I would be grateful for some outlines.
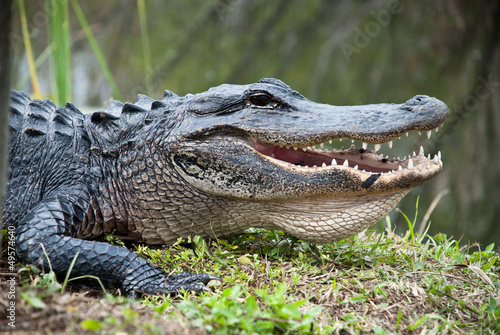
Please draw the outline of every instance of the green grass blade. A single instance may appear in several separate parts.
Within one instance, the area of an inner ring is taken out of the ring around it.
[[[52,0],[50,3],[51,17],[48,17],[52,25],[51,37],[55,44],[55,47],[53,55],[53,62],[51,63],[52,73],[54,75],[55,79],[56,105],[64,105],[65,102],[71,100],[71,55],[69,37],[69,29],[68,4],[67,0]]]
[[[153,95],[152,74],[151,58],[149,38],[147,30],[146,13],[144,0],[137,0],[137,4],[141,34],[142,45],[144,62],[145,76],[145,80],[146,90],[148,95]]]
[[[73,268],[79,254],[79,250],[80,251],[79,249],[73,258],[71,263],[66,273],[65,279],[62,286],[61,291],[61,295],[65,291],[67,284],[68,283],[70,274]]]
[[[73,9],[86,36],[93,51],[108,82],[112,90],[114,99],[122,100],[122,97],[120,93],[117,85],[112,75],[108,65],[104,56],[92,32],[83,12],[81,8],[76,0],[70,0]]]
[[[42,249],[44,255],[47,261],[49,266],[49,269],[52,273],[52,267],[50,259],[43,244],[41,242],[39,243]]]
[[[104,294],[108,294],[104,286],[104,285],[99,277],[92,275],[83,275],[81,276],[76,277],[69,279],[68,280],[68,281],[72,281],[77,280],[89,278],[91,279],[95,279],[99,284]]]
[[[68,4],[67,0],[45,0],[44,5],[44,9],[47,25],[47,34],[48,44],[52,52],[50,59],[51,87],[56,105],[64,105],[65,102],[72,100],[72,72],[71,59],[70,36],[69,23]]]
[[[51,92],[53,96],[53,101],[59,101],[58,96],[59,98],[59,91],[57,86],[56,73],[56,62],[55,55],[56,43],[54,39],[54,35],[52,21],[53,18],[51,14],[52,13],[51,4],[50,0],[44,0],[44,6],[45,20],[47,24],[46,28],[47,30],[47,44],[51,46],[51,51],[49,59],[50,81]]]
[[[18,4],[20,15],[21,26],[22,30],[23,40],[25,47],[29,69],[34,98],[40,99],[41,98],[37,76],[33,53],[31,45],[26,17],[26,13],[25,9],[24,0],[18,0]]]
[[[36,58],[34,63],[35,67],[35,76],[36,74],[36,70],[40,68],[40,67],[45,61],[49,60],[49,58],[54,49],[54,44],[52,43],[44,49],[44,51]],[[28,81],[32,80],[32,76],[31,72],[29,72],[17,81],[14,85],[14,87],[19,88],[23,87]]]
[[[61,57],[63,60],[63,66],[61,70],[63,71],[62,77],[62,81],[64,86],[64,93],[61,98],[61,106],[68,101],[72,101],[72,72],[71,49],[70,37],[69,14],[69,8],[67,0],[63,1],[58,0],[60,5],[61,13],[61,22],[62,26],[61,33]]]

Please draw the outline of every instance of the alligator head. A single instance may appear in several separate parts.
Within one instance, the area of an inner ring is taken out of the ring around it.
[[[225,215],[223,219],[213,215],[205,225],[210,224],[215,235],[227,235],[239,232],[249,227],[273,228],[288,232],[299,238],[317,242],[329,242],[353,235],[367,228],[390,212],[406,193],[436,176],[443,167],[440,154],[428,158],[422,153],[402,159],[384,157],[376,153],[382,142],[392,146],[392,140],[412,130],[430,132],[442,124],[449,114],[447,106],[437,99],[422,95],[416,96],[402,104],[377,104],[358,106],[334,106],[312,102],[277,79],[262,79],[257,83],[246,85],[222,85],[196,95],[190,95],[180,98],[168,93],[160,106],[166,106],[164,113],[183,121],[171,129],[169,135],[173,140],[166,141],[163,150],[165,158],[181,180],[190,187],[190,194],[200,195],[200,199],[223,199]],[[348,140],[349,148],[331,149],[330,142],[336,139],[349,139],[361,141],[360,147],[356,147]],[[367,151],[367,143],[374,143],[375,149]]]

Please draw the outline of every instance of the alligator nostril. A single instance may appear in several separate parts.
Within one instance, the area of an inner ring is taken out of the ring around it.
[[[423,95],[417,95],[403,104],[402,108],[407,110],[411,110],[411,107],[409,106],[418,106],[427,104],[429,102],[428,97],[429,96]]]
[[[428,98],[430,98],[426,95],[417,95],[413,98],[417,104],[426,104],[424,103],[428,102]]]

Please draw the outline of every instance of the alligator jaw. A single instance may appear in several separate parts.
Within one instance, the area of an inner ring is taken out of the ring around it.
[[[271,201],[287,201],[319,199],[327,200],[332,198],[347,197],[356,197],[375,194],[382,198],[384,195],[405,193],[431,179],[440,172],[443,166],[440,153],[426,157],[422,147],[418,153],[402,159],[385,157],[377,154],[374,150],[368,151],[362,147],[357,149],[353,144],[349,149],[329,150],[325,149],[324,142],[317,144],[319,148],[295,146],[296,142],[290,146],[267,143],[254,137],[228,136],[212,136],[196,142],[185,142],[172,153],[172,160],[177,170],[190,184],[203,191],[223,197]]]
[[[406,158],[391,158],[387,156],[375,154],[382,144],[375,144],[375,149],[367,151],[367,143],[363,142],[362,147],[356,148],[353,143],[349,149],[329,150],[324,148],[333,143],[331,139],[318,144],[303,147],[294,145],[276,145],[261,142],[256,139],[251,139],[253,149],[260,153],[264,158],[286,169],[290,169],[307,173],[315,173],[328,169],[334,169],[345,170],[365,178],[375,174],[390,176],[395,180],[399,177],[428,178],[438,174],[442,168],[441,151],[432,158],[429,153],[426,158],[422,145],[418,154],[414,152]],[[392,149],[392,139],[386,144]],[[429,139],[432,130],[426,132]]]

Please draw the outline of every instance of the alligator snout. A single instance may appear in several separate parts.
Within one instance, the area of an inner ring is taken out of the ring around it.
[[[425,125],[427,123],[431,123],[433,124],[438,123],[442,123],[449,115],[449,110],[446,104],[439,100],[435,98],[424,95],[417,95],[407,101],[401,105],[400,109],[410,111],[416,113],[416,115],[420,120],[419,124]]]

